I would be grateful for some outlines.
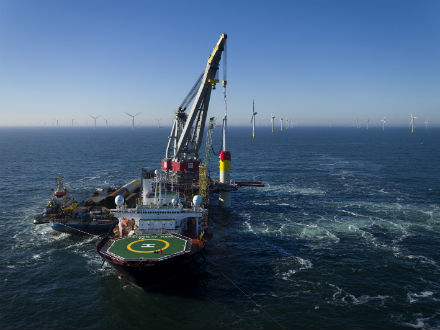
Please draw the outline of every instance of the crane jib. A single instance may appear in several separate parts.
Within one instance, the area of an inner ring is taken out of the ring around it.
[[[218,70],[221,57],[224,50],[227,36],[226,34],[222,34],[215,47],[209,57],[204,71],[201,77],[192,88],[177,111],[167,146],[166,155],[162,168],[164,170],[164,166],[167,171],[172,170],[172,171],[189,170],[185,165],[179,166],[172,164],[183,163],[190,161],[198,161],[198,152],[200,148],[203,137],[204,130],[209,104],[212,89],[215,89],[215,84],[220,81],[215,77]],[[187,116],[186,117],[185,110],[193,98],[194,100]],[[226,85],[226,80],[224,79],[223,85]]]

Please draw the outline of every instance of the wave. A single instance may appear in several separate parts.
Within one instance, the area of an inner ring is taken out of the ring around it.
[[[301,271],[307,270],[313,268],[313,264],[310,260],[296,256],[290,256],[284,257],[276,260],[276,265],[274,266],[275,276],[279,277],[284,280],[289,281],[293,275]]]
[[[313,196],[314,195],[325,195],[327,191],[319,189],[310,187],[304,187],[296,186],[290,183],[286,184],[278,185],[270,185],[259,189],[263,192],[274,192],[279,194],[282,193],[292,194],[309,195]]]
[[[407,299],[410,304],[417,302],[420,299],[418,298],[423,298],[432,297],[434,294],[434,292],[430,291],[423,291],[419,293],[415,293],[409,292],[407,294]]]
[[[391,296],[385,295],[375,295],[377,296],[362,295],[358,297],[341,288],[336,285],[329,283],[328,285],[332,288],[336,290],[332,296],[332,303],[339,305],[361,305],[376,301],[383,306],[386,300],[391,298]]]
[[[402,325],[413,328],[418,329],[439,329],[439,325],[438,318],[439,315],[440,314],[436,313],[430,316],[424,317],[422,313],[417,313],[412,316],[416,319],[412,322],[402,322]],[[429,322],[432,320],[434,322]],[[435,324],[430,324],[430,323],[434,323]]]

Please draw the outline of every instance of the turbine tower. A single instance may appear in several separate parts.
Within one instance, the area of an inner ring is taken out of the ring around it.
[[[127,112],[125,112],[126,114],[132,118],[132,131],[134,131],[134,118],[140,114],[141,113],[138,113],[134,115],[131,114]]]
[[[281,125],[280,128],[281,132],[283,129],[283,118],[280,118]]]
[[[252,129],[252,139],[254,139],[255,135],[255,117],[257,114],[257,112],[255,112],[254,101],[253,99],[252,115],[251,119]]]
[[[410,114],[410,118],[412,119],[410,119],[411,131],[412,135],[414,132],[414,120],[418,118],[418,117],[413,116],[413,114]]]
[[[105,120],[106,124],[106,128],[110,127],[108,125],[108,119],[104,118],[103,119]]]
[[[429,122],[427,118],[424,123],[425,123],[425,129],[428,129],[429,125]]]
[[[95,116],[89,115],[90,117],[94,119],[94,129],[96,129],[96,120],[101,116]]]
[[[368,130],[369,126],[370,119],[367,119],[366,126],[367,131]]]
[[[385,116],[384,118],[380,120],[382,124],[382,129],[384,132],[384,128],[387,121]]]
[[[276,118],[272,112],[271,114],[271,121],[272,129],[272,133],[274,133],[274,119]]]
[[[74,119],[72,117],[71,121],[71,125],[73,128],[74,124]]]

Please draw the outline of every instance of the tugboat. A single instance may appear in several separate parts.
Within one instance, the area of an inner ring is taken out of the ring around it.
[[[117,208],[110,211],[119,221],[113,232],[98,243],[97,250],[101,257],[108,262],[125,278],[134,285],[142,288],[151,289],[185,273],[187,267],[203,250],[205,246],[205,234],[208,218],[207,210],[201,207],[202,199],[199,195],[194,195],[191,205],[187,205],[186,198],[177,191],[173,191],[173,187],[165,176],[161,178],[158,171],[142,169],[142,193],[140,201],[135,208],[126,208],[124,198],[120,195],[116,196],[115,201]]]
[[[53,230],[73,234],[105,234],[112,230],[119,221],[108,211],[115,207],[114,200],[115,196],[122,195],[130,206],[134,206],[139,193],[140,185],[138,180],[133,180],[117,189],[113,187],[106,189],[98,189],[89,197],[79,203],[70,195],[64,185],[62,175],[57,175],[57,187],[52,193],[52,197],[41,214],[36,217],[33,222],[35,224],[44,224],[49,223]]]
[[[78,206],[78,204],[74,198],[70,195],[64,185],[62,176],[58,174],[57,179],[57,189],[53,190],[51,199],[45,207],[42,213],[35,218],[33,222],[34,224],[38,224],[49,223],[50,220],[66,211],[66,210],[70,210]]]
[[[63,209],[60,213],[50,218],[49,222],[52,229],[56,231],[72,234],[105,234],[112,230],[119,221],[110,213],[110,209],[115,207],[114,200],[115,196],[124,196],[130,205],[134,205],[139,192],[139,180],[133,180],[117,189],[112,188],[96,190],[93,196],[87,198],[82,202],[71,207]]]

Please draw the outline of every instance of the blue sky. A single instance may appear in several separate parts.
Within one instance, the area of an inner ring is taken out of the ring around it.
[[[408,125],[410,112],[416,114],[420,126],[427,118],[432,125],[440,125],[440,1],[389,1],[385,0],[317,1],[186,1],[0,0],[0,126],[23,125],[53,125],[58,119],[61,125],[69,125],[74,117],[76,125],[92,125],[90,114],[108,118],[110,125],[129,125],[130,119],[123,112],[140,113],[137,122],[143,125],[155,125],[158,118],[163,125],[170,125],[174,112],[206,65],[206,60],[222,32],[228,33],[228,112],[231,125],[249,125],[253,98],[258,112],[257,125],[268,125],[271,111],[278,117],[290,118],[299,125],[352,125],[357,118],[362,123],[370,118],[370,125],[379,125],[379,120],[386,116],[390,125]],[[209,114],[221,117],[224,111],[222,92],[220,87],[213,92]],[[101,118],[97,125],[106,124]]]

